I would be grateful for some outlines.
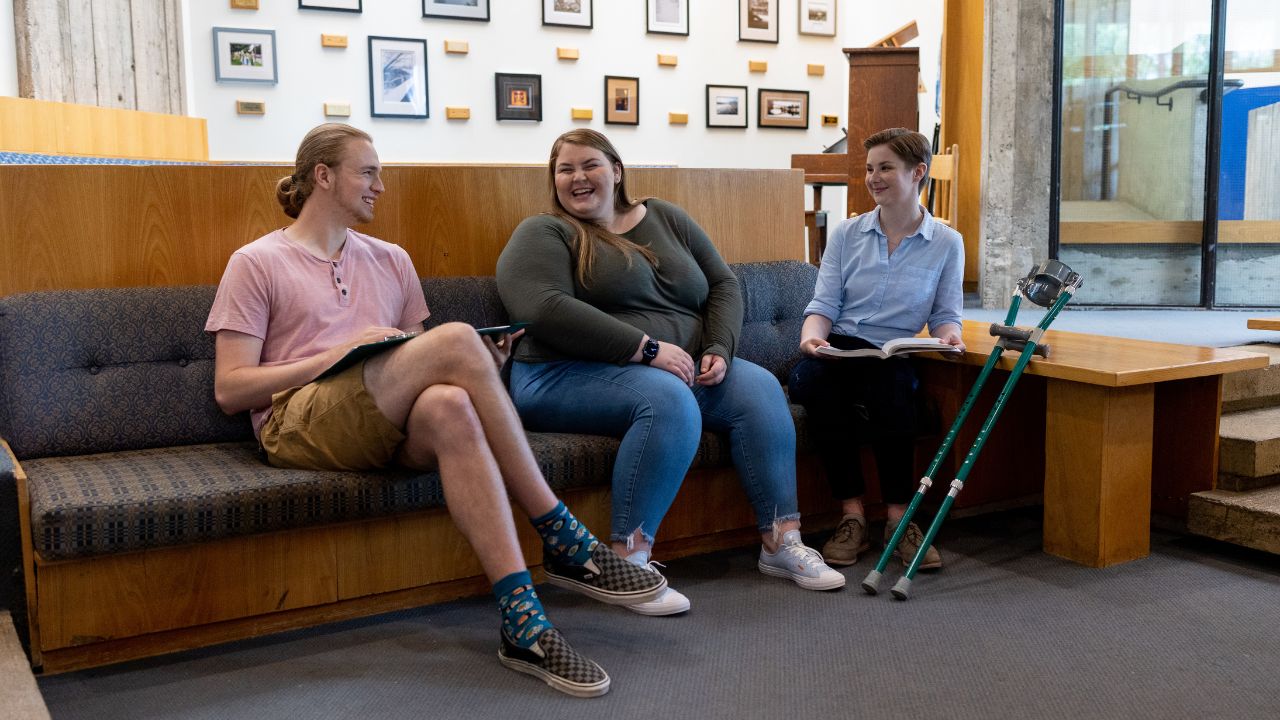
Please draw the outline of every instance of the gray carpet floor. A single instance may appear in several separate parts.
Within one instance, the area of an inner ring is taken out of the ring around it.
[[[1077,566],[1040,553],[1040,520],[1035,508],[954,521],[943,530],[944,571],[918,577],[909,602],[895,602],[888,593],[867,597],[856,587],[874,560],[866,559],[846,571],[851,586],[831,593],[808,592],[756,572],[753,551],[743,549],[676,561],[667,570],[672,584],[692,598],[693,610],[686,616],[648,619],[546,586],[541,591],[552,618],[576,646],[600,662],[613,677],[613,690],[603,698],[581,701],[558,694],[536,680],[504,669],[495,660],[497,621],[492,599],[478,598],[39,680],[53,718],[612,718],[1064,718],[1264,718],[1280,714],[1280,558],[1157,530],[1150,558],[1099,571]]]
[[[1274,308],[1262,310],[1212,310],[1176,309],[1136,310],[1074,307],[1068,304],[1055,320],[1050,329],[1172,343],[1216,347],[1224,347],[1258,343],[1280,343],[1280,332],[1248,329],[1247,319],[1280,315],[1280,311]],[[1007,311],[965,307],[963,314],[965,319],[987,323],[1004,321]],[[1041,320],[1046,310],[1025,302],[1016,322],[1019,327],[1033,327]]]

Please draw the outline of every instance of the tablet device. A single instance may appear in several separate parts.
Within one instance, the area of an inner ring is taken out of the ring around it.
[[[507,325],[503,325],[481,328],[477,328],[477,333],[482,336],[489,336],[494,337],[502,335],[514,333],[528,326],[529,322],[518,322]]]

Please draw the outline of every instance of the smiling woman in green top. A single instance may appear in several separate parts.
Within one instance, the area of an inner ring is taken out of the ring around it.
[[[531,431],[607,434],[622,439],[613,468],[612,543],[630,561],[649,567],[655,535],[696,453],[703,428],[728,434],[733,459],[756,514],[763,545],[758,566],[766,574],[790,578],[809,590],[842,587],[845,577],[827,567],[819,554],[801,543],[795,484],[795,434],[788,406],[777,379],[765,369],[734,356],[744,309],[736,278],[705,233],[680,207],[655,198],[632,201],[626,190],[624,166],[616,150],[603,134],[586,129],[567,132],[553,144],[549,165],[552,212],[525,219],[514,233],[497,264],[498,289],[512,320],[531,322],[526,338],[515,350],[511,390],[522,419]],[[630,608],[644,615],[668,615],[688,610],[690,600],[670,588],[663,597]]]

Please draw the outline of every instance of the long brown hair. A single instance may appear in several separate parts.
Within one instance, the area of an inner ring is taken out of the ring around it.
[[[609,140],[601,133],[588,129],[575,129],[561,135],[553,144],[548,165],[552,214],[574,227],[577,258],[576,278],[581,286],[587,287],[594,263],[597,243],[608,245],[622,251],[629,265],[633,260],[632,253],[638,253],[655,268],[659,265],[656,255],[647,247],[633,242],[594,222],[580,220],[567,211],[559,199],[555,184],[557,158],[565,144],[578,145],[598,150],[613,164],[619,168],[620,179],[614,190],[614,210],[618,213],[627,212],[649,198],[630,199],[626,187],[626,177],[619,154]]]
[[[276,189],[277,200],[289,217],[297,219],[308,197],[314,190],[314,168],[320,164],[336,168],[341,162],[347,143],[353,140],[364,140],[371,143],[372,139],[367,133],[351,126],[339,123],[326,123],[313,128],[303,139],[297,150],[294,173],[279,179]]]

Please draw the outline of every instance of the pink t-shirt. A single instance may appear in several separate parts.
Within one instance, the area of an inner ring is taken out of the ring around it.
[[[209,333],[229,329],[263,339],[260,366],[278,365],[309,358],[350,340],[353,335],[372,326],[416,328],[429,316],[421,285],[408,254],[401,247],[349,230],[339,259],[331,261],[316,257],[277,230],[233,252],[222,278],[205,329]],[[254,430],[257,435],[271,410],[269,405],[251,412]]]

